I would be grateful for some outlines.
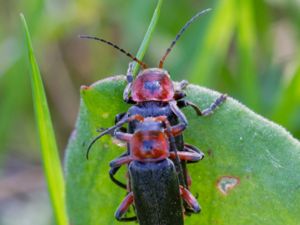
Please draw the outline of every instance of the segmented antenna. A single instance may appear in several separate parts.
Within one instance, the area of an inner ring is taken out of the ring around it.
[[[184,25],[176,36],[174,40],[172,42],[170,46],[166,51],[164,55],[161,59],[159,63],[159,68],[163,68],[163,65],[166,58],[171,51],[174,46],[178,40],[184,32],[189,26],[195,20],[200,16],[210,11],[211,9],[209,8],[199,12],[195,15]]]
[[[104,39],[92,36],[84,35],[80,35],[79,38],[88,39],[96,40],[107,44],[111,46],[120,51],[129,57],[136,62],[144,69],[146,69],[148,66],[144,63],[138,59],[130,53],[125,50],[121,48],[115,44],[109,41],[105,40]]]

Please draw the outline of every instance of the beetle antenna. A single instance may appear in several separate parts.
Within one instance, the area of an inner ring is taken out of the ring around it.
[[[176,36],[174,40],[172,42],[170,46],[166,51],[164,55],[161,59],[159,63],[159,68],[163,68],[163,65],[166,58],[171,51],[174,46],[178,40],[184,32],[189,26],[192,23],[200,16],[210,11],[212,9],[210,8],[203,10],[199,12],[195,15],[184,25]]]
[[[107,44],[113,47],[126,55],[136,62],[144,69],[146,69],[148,66],[144,63],[138,59],[130,53],[125,50],[121,48],[115,44],[109,41],[105,40],[104,39],[92,36],[84,35],[79,35],[79,38],[86,39],[90,39],[102,42]]]
[[[102,132],[91,141],[87,149],[86,155],[86,159],[90,158],[89,157],[89,153],[92,147],[96,142],[98,140],[103,136],[105,135],[114,133],[115,130],[121,127],[122,127],[122,125],[126,123],[127,121],[128,123],[128,116],[126,113],[125,115],[118,123],[113,126],[109,128],[108,128]]]
[[[102,133],[95,137],[90,143],[87,149],[86,156],[87,161],[89,158],[89,153],[92,147],[98,139],[99,139],[107,133],[102,132]]]

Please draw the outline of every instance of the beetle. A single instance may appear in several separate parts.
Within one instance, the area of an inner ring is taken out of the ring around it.
[[[123,165],[128,165],[129,177],[130,184],[128,188],[128,194],[118,208],[115,214],[116,219],[123,221],[130,221],[136,219],[124,217],[130,205],[134,204],[137,217],[139,224],[144,225],[163,224],[178,225],[183,224],[183,213],[181,199],[189,206],[192,211],[196,213],[200,212],[200,207],[197,201],[187,188],[179,184],[177,173],[172,159],[177,157],[181,160],[186,161],[196,162],[202,159],[204,155],[195,150],[177,152],[174,137],[180,135],[184,128],[181,123],[171,126],[166,116],[152,117],[144,117],[140,115],[136,114],[127,119],[127,122],[132,121],[137,121],[136,128],[133,134],[116,130],[112,135],[119,140],[127,142],[130,154],[122,156],[110,162],[110,168],[118,168]]]
[[[175,90],[175,86],[167,70],[163,69],[164,61],[171,51],[181,36],[188,27],[194,21],[200,16],[211,10],[207,9],[197,13],[182,27],[161,59],[157,68],[150,68],[144,63],[128,52],[114,44],[101,38],[84,35],[79,36],[82,38],[91,39],[103,42],[117,49],[128,56],[134,61],[139,64],[142,68],[136,79],[134,79],[133,72],[133,63],[129,64],[128,70],[126,75],[126,79],[128,83],[125,88],[123,94],[123,100],[129,104],[133,104],[126,113],[121,113],[116,116],[115,122],[115,126],[107,129],[100,133],[90,144],[87,151],[87,157],[88,159],[89,152],[93,144],[104,135],[112,132],[116,129],[121,127],[126,119],[132,115],[139,114],[145,117],[166,115],[172,125],[181,122],[185,128],[189,123],[180,109],[185,107],[190,106],[194,109],[198,116],[208,116],[212,114],[216,108],[226,100],[226,94],[223,94],[218,98],[207,108],[202,110],[193,103],[184,99],[185,95],[184,90],[187,86],[188,82],[184,80],[179,83],[177,91]],[[180,183],[185,186],[188,186],[189,179],[186,168],[186,162],[179,163],[177,159],[175,165],[178,171],[184,176],[180,178]],[[186,148],[198,149],[193,146],[184,143],[182,135],[176,137],[176,141],[177,149],[180,151]],[[115,179],[114,175],[115,175],[119,168],[115,168],[109,171],[111,180],[121,187],[126,188],[126,185]],[[133,133],[136,127],[136,121],[130,121],[128,128],[130,133]],[[128,150],[125,154],[129,154]]]

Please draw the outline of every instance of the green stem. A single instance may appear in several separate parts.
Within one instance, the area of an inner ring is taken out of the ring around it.
[[[150,23],[146,33],[138,51],[136,55],[136,56],[139,60],[143,60],[145,53],[149,46],[151,37],[152,37],[154,31],[160,15],[160,11],[162,4],[163,0],[158,0],[158,2],[156,8],[154,12]],[[137,64],[134,65],[133,74],[136,75],[139,69],[139,64],[135,63]]]

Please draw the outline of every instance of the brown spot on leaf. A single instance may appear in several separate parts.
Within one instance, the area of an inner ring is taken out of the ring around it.
[[[208,156],[212,156],[213,158],[214,153],[212,149],[208,149],[207,153],[208,151]]]
[[[217,181],[217,188],[223,195],[227,195],[229,192],[231,190],[237,186],[240,182],[240,179],[238,177],[230,176],[221,176]]]

